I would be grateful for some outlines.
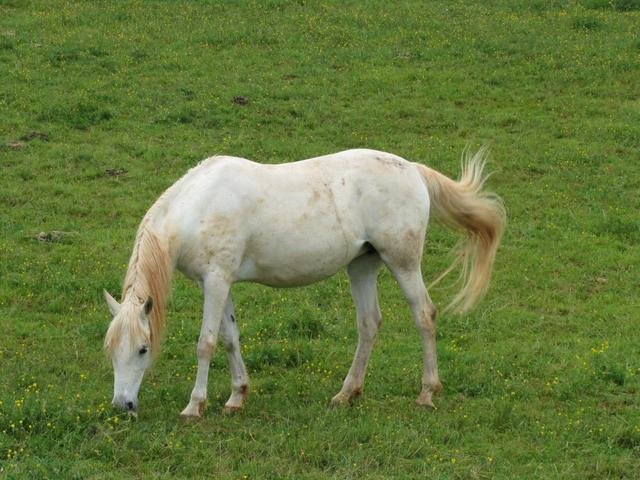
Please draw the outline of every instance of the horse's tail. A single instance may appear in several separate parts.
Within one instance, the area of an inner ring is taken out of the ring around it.
[[[466,233],[466,238],[460,242],[458,255],[453,264],[435,280],[432,285],[437,283],[459,264],[462,264],[461,272],[462,288],[447,307],[462,313],[472,308],[485,292],[488,286],[496,253],[506,222],[506,216],[502,201],[497,195],[481,190],[487,177],[482,173],[488,152],[484,147],[474,154],[467,151],[463,157],[461,177],[457,182],[421,164],[416,164],[428,189],[432,212],[437,220],[451,228]]]

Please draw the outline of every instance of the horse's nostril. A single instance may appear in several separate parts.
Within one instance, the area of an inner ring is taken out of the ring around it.
[[[130,401],[126,403],[127,409],[130,410],[134,410],[134,406],[133,402]]]

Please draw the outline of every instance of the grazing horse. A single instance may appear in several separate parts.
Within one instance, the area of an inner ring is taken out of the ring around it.
[[[483,190],[486,151],[465,155],[460,181],[454,181],[427,167],[381,151],[357,149],[286,164],[266,165],[230,156],[215,156],[201,162],[161,195],[144,217],[138,229],[123,286],[121,304],[105,291],[104,295],[113,317],[104,342],[114,368],[114,404],[136,415],[138,391],[145,371],[158,348],[164,325],[165,301],[170,291],[172,271],[176,269],[197,282],[204,292],[204,313],[197,347],[198,373],[189,403],[180,415],[201,418],[206,403],[209,365],[220,335],[229,360],[232,382],[232,393],[225,405],[226,411],[242,408],[248,393],[249,379],[242,359],[230,288],[234,282],[251,281],[275,287],[304,286],[327,278],[346,267],[350,279],[358,330],[358,343],[353,362],[340,391],[331,399],[331,405],[346,404],[361,393],[367,364],[381,319],[376,286],[378,272],[383,262],[395,277],[410,307],[423,344],[422,389],[416,404],[434,409],[432,395],[442,390],[436,362],[435,322],[436,310],[428,295],[421,275],[421,259],[430,211],[440,222],[465,234],[458,257],[448,271],[462,263],[462,288],[450,305],[462,312],[469,310],[486,290],[505,223],[505,213],[500,198]]]

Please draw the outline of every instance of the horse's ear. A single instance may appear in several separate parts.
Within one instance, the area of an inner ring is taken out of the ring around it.
[[[106,290],[103,290],[103,294],[109,309],[113,317],[114,316],[115,317],[120,310],[121,306]]]
[[[153,300],[151,296],[149,296],[146,301],[144,305],[144,312],[147,316],[151,313],[153,306]]]

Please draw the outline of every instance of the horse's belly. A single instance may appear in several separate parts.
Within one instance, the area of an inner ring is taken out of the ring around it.
[[[269,238],[253,243],[252,248],[245,257],[237,274],[237,281],[252,281],[275,287],[290,287],[306,285],[320,281],[331,276],[346,266],[349,262],[363,251],[364,242],[351,240],[341,233],[337,235],[323,235],[319,237],[311,237],[303,238],[299,235],[292,234],[285,238]]]
[[[258,268],[254,266],[250,266],[240,271],[237,281],[241,282],[246,281],[254,282],[273,287],[295,287],[309,285],[325,279],[331,276],[340,269],[323,269],[303,270],[297,269],[294,271],[289,271],[285,269],[274,270]]]

